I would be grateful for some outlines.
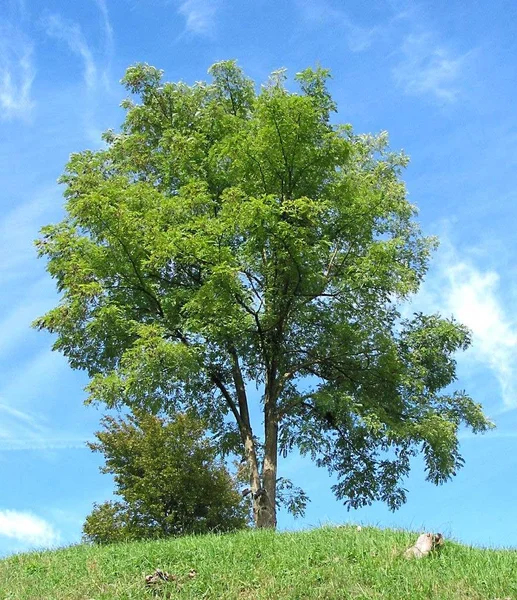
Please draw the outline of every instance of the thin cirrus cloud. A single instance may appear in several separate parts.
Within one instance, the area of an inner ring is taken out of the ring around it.
[[[424,29],[421,17],[418,16],[418,11],[392,5],[393,14],[384,20],[369,27],[360,26],[350,18],[345,10],[327,0],[295,0],[299,15],[304,23],[312,27],[327,27],[332,25],[334,31],[341,31],[350,51],[355,53],[365,51],[375,44],[390,48],[388,55],[395,62],[390,71],[396,84],[408,95],[424,96],[444,104],[455,102],[460,95],[460,82],[470,54],[457,55],[443,43],[438,43],[433,33]]]
[[[398,86],[402,88],[406,94],[430,97],[443,103],[451,103],[457,100],[460,94],[460,88],[459,84],[465,64],[468,58],[468,53],[463,55],[456,55],[444,45],[435,42],[433,36],[429,33],[416,34],[412,33],[404,38],[399,52],[400,58],[398,63],[392,70],[393,77]]]
[[[103,29],[104,29],[105,45],[105,53],[107,57],[111,58],[114,51],[114,33],[109,16],[107,5],[105,0],[95,0],[96,3],[101,14]]]
[[[87,91],[82,118],[85,134],[90,143],[96,146],[99,145],[103,128],[99,126],[97,105],[100,98],[100,93],[111,92],[110,71],[111,63],[114,52],[114,31],[110,21],[106,0],[95,0],[100,16],[102,34],[94,37],[100,43],[90,44],[80,24],[65,18],[59,14],[55,13],[46,15],[42,20],[42,24],[48,36],[67,46],[69,51],[76,55],[81,61],[83,65],[83,79]]]
[[[42,417],[41,411],[46,395],[51,393],[50,387],[53,381],[57,379],[63,368],[62,361],[47,350],[24,362],[20,367],[15,367],[8,375],[0,390],[0,449],[6,446],[10,447],[21,440],[37,443],[41,440],[49,438],[49,429],[46,423],[46,419]]]
[[[178,13],[184,17],[186,30],[194,34],[205,36],[209,36],[213,34],[215,29],[215,20],[217,9],[216,3],[212,0],[183,0],[178,7]]]
[[[5,120],[19,119],[24,120],[30,120],[31,114],[35,106],[35,102],[32,98],[32,85],[35,75],[32,56],[33,52],[32,44],[25,35],[11,25],[7,24],[0,27],[0,119]]]
[[[2,419],[0,426],[0,449],[4,441],[16,441],[20,439],[20,434],[33,438],[41,433],[45,429],[33,412],[26,412],[10,406],[3,402],[0,402],[0,415]]]
[[[109,88],[109,73],[115,48],[114,31],[109,16],[106,0],[95,0],[96,3],[101,15],[101,18],[104,35],[104,54],[105,66],[103,70],[103,74],[104,84],[106,88]]]
[[[76,55],[82,60],[84,69],[83,77],[87,88],[91,90],[96,87],[97,75],[97,67],[95,62],[93,53],[86,40],[79,24],[65,19],[57,14],[51,14],[44,19],[44,26],[47,34],[51,37],[66,43],[70,51]]]
[[[48,36],[65,43],[70,51],[81,59],[83,64],[83,78],[88,90],[95,90],[101,74],[104,87],[109,88],[109,71],[115,48],[114,31],[109,16],[106,0],[95,0],[100,16],[104,45],[103,49],[92,47],[88,42],[79,23],[67,19],[56,13],[45,16],[42,21],[43,26]]]
[[[296,0],[296,5],[302,20],[306,24],[312,26],[326,26],[331,25],[335,30],[340,28],[344,32],[347,44],[351,52],[362,52],[366,50],[377,40],[383,36],[384,32],[384,26],[378,25],[371,27],[363,27],[352,21],[344,10],[335,7],[324,0],[320,0],[316,2],[313,0]]]
[[[53,186],[41,190],[34,198],[16,207],[5,215],[0,221],[0,251],[2,258],[0,265],[0,280],[11,283],[34,279],[34,260],[36,256],[36,251],[33,243],[42,224],[56,217],[60,209],[61,201],[58,190]],[[44,265],[40,265],[42,273]]]
[[[29,437],[13,439],[5,439],[0,438],[0,451],[3,452],[24,450],[41,452],[46,451],[81,449],[87,449],[87,443],[89,440],[85,437],[75,437],[73,436],[65,437],[57,435],[49,435],[51,436],[36,438],[34,439]]]
[[[28,547],[45,547],[54,546],[59,542],[60,536],[53,526],[42,518],[30,513],[7,509],[5,510],[0,510],[0,537],[6,537],[17,541]]]
[[[190,34],[207,38],[213,38],[217,27],[217,15],[220,5],[220,0],[153,0],[147,0],[147,4],[151,5],[156,4],[169,10],[170,6],[184,21],[184,30],[180,36],[181,37],[186,34]],[[139,7],[143,4],[143,0],[128,0],[133,8]],[[98,3],[106,0],[96,0]]]
[[[49,420],[41,411],[55,397],[57,382],[62,382],[63,376],[67,371],[67,365],[63,358],[47,350],[24,364],[21,369],[13,374],[0,391],[0,452],[15,450],[36,450],[40,451],[73,448],[85,448],[85,441],[89,434],[76,431],[64,431],[62,426],[59,430],[55,419]]]

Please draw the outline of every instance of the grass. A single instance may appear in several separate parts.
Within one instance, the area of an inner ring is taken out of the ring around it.
[[[80,545],[59,550],[16,555],[0,561],[0,600],[125,600],[162,598],[235,600],[336,599],[439,600],[517,599],[517,551],[479,549],[448,542],[438,554],[424,559],[407,561],[402,552],[416,540],[417,534],[408,532],[346,526],[291,533],[276,533],[269,531],[250,531],[221,536],[215,535],[96,547]],[[177,581],[163,583],[154,590],[145,588],[145,575],[153,573],[156,567],[176,575]],[[198,573],[195,577],[188,577],[192,568]]]

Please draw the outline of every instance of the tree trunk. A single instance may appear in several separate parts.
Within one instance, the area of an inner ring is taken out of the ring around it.
[[[253,501],[253,517],[256,528],[276,528],[276,491],[277,469],[278,439],[278,427],[276,405],[278,387],[276,377],[276,364],[272,365],[268,372],[266,386],[264,415],[265,433],[265,451],[261,478],[259,473],[257,455],[251,427],[246,390],[236,349],[230,345],[229,350],[232,361],[232,373],[236,391],[239,410],[236,415],[245,449],[245,455],[250,471],[250,484]]]
[[[263,508],[263,496],[258,463],[255,445],[250,419],[246,390],[240,366],[237,352],[232,345],[229,350],[232,361],[232,373],[236,391],[239,410],[236,416],[244,446],[246,460],[248,465],[250,478],[250,485],[253,501],[253,519],[256,527],[261,527]]]
[[[276,528],[276,483],[277,479],[278,441],[278,425],[273,403],[266,400],[265,415],[265,451],[262,478],[263,482],[263,487],[254,497],[254,510],[257,514],[256,526],[260,528]]]
[[[246,460],[250,471],[250,485],[253,501],[253,520],[256,527],[258,527],[259,515],[259,509],[257,501],[257,497],[260,495],[261,485],[257,458],[252,434],[251,430],[247,430],[244,436],[244,444]]]

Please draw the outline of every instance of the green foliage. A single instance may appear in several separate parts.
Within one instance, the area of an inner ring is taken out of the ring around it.
[[[108,501],[101,504],[94,503],[93,511],[86,518],[83,528],[83,537],[85,541],[101,544],[112,543],[118,543],[132,539],[151,537],[153,535],[145,536],[145,528],[131,527],[134,521],[132,518],[131,512],[126,504],[119,502]],[[140,530],[140,536],[134,536]]]
[[[173,420],[164,420],[156,416],[141,413],[137,416],[130,416],[125,420],[106,416],[103,420],[104,429],[96,434],[98,442],[89,444],[92,450],[104,453],[106,463],[101,472],[113,474],[117,493],[125,502],[107,502],[94,506],[94,510],[86,519],[83,529],[86,540],[98,543],[106,543],[217,531],[227,531],[245,527],[247,522],[247,510],[235,485],[224,465],[217,460],[217,451],[213,443],[206,438],[202,424],[188,415],[179,415]]]
[[[422,560],[403,559],[404,550],[416,542],[417,533],[363,527],[359,532],[353,525],[300,532],[245,531],[227,535],[189,536],[173,539],[102,546],[79,545],[57,551],[16,555],[0,561],[0,598],[8,600],[114,600],[148,600],[153,597],[183,600],[201,599],[210,600],[345,600],[488,600],[517,598],[517,550],[492,550],[469,547],[447,540],[439,553]],[[153,573],[156,567],[175,575],[178,580],[157,586],[155,592],[144,587],[144,575]],[[192,568],[198,573],[192,579],[187,575]]]
[[[423,236],[415,220],[416,209],[408,202],[401,174],[408,157],[389,151],[387,135],[356,135],[350,125],[334,125],[329,117],[336,108],[326,86],[327,71],[307,69],[296,76],[301,92],[287,91],[284,71],[276,72],[260,92],[233,61],[213,65],[211,83],[163,83],[161,71],[142,63],[129,68],[123,82],[134,97],[125,101],[126,117],[120,133],[107,132],[105,149],[72,155],[61,181],[65,186],[66,216],[61,223],[44,227],[37,247],[62,295],[60,303],[35,323],[56,335],[54,348],[65,354],[73,368],[85,369],[91,378],[88,400],[154,411],[195,411],[216,432],[224,450],[242,453],[248,459],[254,493],[263,485],[274,507],[277,451],[284,455],[295,447],[338,476],[336,494],[354,508],[381,499],[396,509],[406,498],[401,483],[409,470],[411,457],[423,450],[429,480],[441,484],[461,466],[457,437],[460,426],[483,432],[492,425],[466,393],[450,391],[456,376],[455,353],[470,345],[469,331],[452,319],[418,314],[402,320],[400,306],[418,290],[437,240]],[[259,436],[250,421],[247,391],[241,382],[257,386],[262,392],[265,433]],[[265,458],[261,474],[256,457],[262,451]]]

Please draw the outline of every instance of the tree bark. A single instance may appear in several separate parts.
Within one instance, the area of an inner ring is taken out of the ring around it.
[[[260,496],[261,484],[257,457],[252,433],[251,429],[249,429],[243,433],[245,454],[246,459],[250,472],[250,484],[253,500],[253,519],[255,524],[258,528],[259,516],[259,507],[257,497]]]
[[[250,473],[250,485],[253,501],[253,519],[256,527],[259,527],[262,520],[263,506],[264,501],[263,496],[258,462],[249,413],[246,390],[240,366],[237,352],[232,345],[229,350],[232,361],[232,372],[239,408],[239,427],[244,446],[245,456]]]
[[[276,492],[277,472],[278,450],[278,424],[274,402],[270,399],[266,399],[265,412],[265,449],[263,469],[262,475],[263,487],[260,491],[259,495],[255,498],[254,507],[257,512],[256,526],[260,528],[276,528],[277,523],[276,518]]]

